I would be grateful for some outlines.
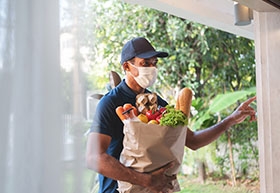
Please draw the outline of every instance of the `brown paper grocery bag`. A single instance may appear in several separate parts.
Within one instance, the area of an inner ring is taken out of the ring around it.
[[[172,175],[178,173],[181,165],[184,153],[185,140],[186,138],[187,126],[180,126],[176,127],[162,126],[154,124],[148,124],[137,121],[124,120],[124,138],[123,142],[124,148],[120,156],[120,160],[126,167],[130,167],[140,172],[151,172],[162,167],[170,162],[175,160],[175,166],[167,171],[167,175]],[[119,181],[118,184],[119,186],[118,191],[121,193],[149,193],[150,191],[146,188],[125,182]],[[180,191],[179,182],[176,180],[173,181],[174,188],[171,192],[176,192]]]

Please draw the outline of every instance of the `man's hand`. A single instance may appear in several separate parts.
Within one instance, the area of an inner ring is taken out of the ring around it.
[[[172,190],[173,188],[172,181],[176,179],[176,175],[174,175],[170,176],[166,175],[166,171],[174,166],[174,162],[171,162],[169,163],[163,167],[157,170],[150,173],[151,177],[151,183],[149,187],[147,187],[153,191],[153,192],[158,193],[164,193],[169,191],[167,190]]]
[[[249,115],[250,117],[250,121],[255,121],[256,119],[256,114],[255,110],[251,107],[249,106],[252,102],[256,100],[256,96],[251,98],[250,98],[246,101],[241,104],[229,117],[232,121],[233,124],[237,124],[243,122]]]

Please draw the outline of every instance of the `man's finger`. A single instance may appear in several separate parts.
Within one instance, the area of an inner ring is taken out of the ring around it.
[[[253,97],[252,97],[245,101],[242,106],[245,107],[249,106],[249,104],[256,100],[256,96],[255,96]]]
[[[170,162],[161,168],[161,169],[165,171],[173,167],[174,167],[175,163],[175,161],[172,161]]]
[[[152,172],[154,174],[158,174],[163,173],[163,175],[166,171],[167,170],[173,167],[174,167],[175,163],[175,161],[172,161],[170,162],[158,169]]]
[[[178,178],[177,177],[176,175],[171,175],[173,176],[168,176],[169,180],[172,181]],[[171,183],[171,185],[172,185],[172,184]]]
[[[170,182],[166,184],[166,188],[172,190],[174,187],[172,183],[173,182]],[[167,191],[168,193],[168,190]]]

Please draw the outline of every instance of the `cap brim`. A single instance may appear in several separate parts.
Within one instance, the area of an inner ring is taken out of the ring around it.
[[[153,51],[149,51],[149,52],[142,53],[138,55],[135,56],[141,58],[145,59],[153,57],[158,57],[163,58],[168,56],[168,53],[166,52]]]

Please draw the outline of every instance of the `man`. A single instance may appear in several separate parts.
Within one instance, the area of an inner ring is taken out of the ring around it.
[[[100,193],[117,193],[117,180],[126,181],[132,184],[138,185],[149,188],[152,192],[161,192],[173,188],[170,182],[176,178],[176,176],[166,176],[164,172],[172,166],[173,162],[160,169],[151,173],[141,173],[126,167],[119,162],[119,157],[123,148],[122,144],[123,138],[123,123],[118,117],[115,112],[116,107],[129,103],[135,106],[135,98],[137,94],[151,92],[146,89],[155,82],[157,75],[157,58],[167,57],[169,53],[156,51],[150,43],[143,37],[139,37],[128,41],[123,47],[121,55],[121,63],[126,75],[125,79],[115,88],[105,95],[100,101],[97,107],[96,111],[88,138],[86,157],[87,167],[99,173]],[[216,139],[232,125],[242,122],[250,115],[251,120],[255,120],[255,110],[248,105],[256,99],[253,97],[242,104],[230,115],[219,123],[207,129],[194,132],[188,129],[186,139],[186,146],[194,150],[204,146],[210,143]],[[166,106],[167,102],[158,96],[158,104],[161,106]]]

